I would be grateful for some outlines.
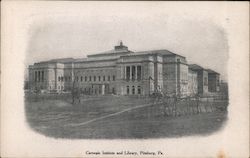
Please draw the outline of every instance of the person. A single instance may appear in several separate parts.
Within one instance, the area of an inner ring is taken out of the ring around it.
[[[79,104],[80,102],[80,90],[78,88],[74,88],[73,90],[72,88],[72,104],[75,104],[75,102],[77,99]]]

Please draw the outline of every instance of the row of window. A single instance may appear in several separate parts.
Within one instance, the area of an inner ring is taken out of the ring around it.
[[[77,82],[81,82],[86,81],[84,82],[91,81],[95,81],[93,82],[98,81],[106,81],[106,77],[107,77],[107,81],[111,81],[111,76],[76,76],[75,81]],[[68,77],[66,76],[62,77],[64,76],[59,76],[58,79],[59,83],[61,80],[61,82],[66,81],[64,82],[71,81],[71,77],[69,75]],[[115,75],[112,76],[112,81],[115,81],[116,79]]]
[[[136,80],[141,80],[141,66],[136,66],[132,65],[134,66],[126,66],[126,71],[125,69],[126,74],[126,78],[127,82],[129,80],[134,80],[138,79]]]
[[[130,86],[127,86],[127,92],[128,96],[130,94],[135,94],[136,93],[135,90],[136,86],[132,86],[130,89]],[[141,94],[141,86],[137,86],[137,94]]]
[[[35,71],[35,82],[43,82],[44,80],[44,71]]]

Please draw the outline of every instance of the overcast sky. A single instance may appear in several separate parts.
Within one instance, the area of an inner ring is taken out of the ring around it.
[[[69,58],[67,57],[80,58],[84,57],[88,54],[92,54],[113,49],[114,45],[117,45],[119,40],[122,40],[124,44],[132,51],[137,51],[159,49],[166,49],[186,57],[189,63],[194,63],[199,64],[204,67],[213,69],[221,74],[223,79],[227,79],[227,69],[228,51],[227,34],[225,29],[222,24],[228,19],[221,14],[214,14],[208,15],[209,10],[205,10],[201,7],[194,12],[191,8],[185,10],[185,8],[174,9],[167,5],[158,4],[152,5],[130,5],[126,3],[116,3],[114,4],[95,6],[97,5],[74,5],[73,9],[63,9],[47,8],[47,10],[33,16],[33,22],[30,27],[29,32],[30,37],[26,60],[26,64],[33,64],[34,62],[56,58]]]

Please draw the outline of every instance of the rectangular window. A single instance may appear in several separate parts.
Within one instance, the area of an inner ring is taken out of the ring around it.
[[[96,76],[94,76],[94,81],[96,81]]]
[[[81,76],[81,83],[83,80],[83,76]]]
[[[85,76],[85,82],[87,82],[87,76]]]
[[[105,76],[103,76],[103,81],[105,81]]]
[[[108,76],[108,81],[110,81],[110,76]]]
[[[138,91],[137,89],[139,95],[140,93],[141,95],[141,88],[142,87],[138,86]]]
[[[63,77],[65,78],[65,82],[67,82],[67,76]]]
[[[115,89],[113,86],[112,90],[112,94],[116,94]]]
[[[77,75],[76,78],[77,83],[79,79]]]
[[[42,83],[44,80],[44,71],[40,72],[42,73]]]
[[[208,80],[207,77],[204,77],[204,85],[207,85],[208,84]]]
[[[35,82],[37,82],[37,71],[35,71]]]
[[[60,81],[60,77],[58,75],[58,81]]]
[[[127,94],[129,94],[129,90],[130,92],[129,87],[129,86],[127,86]]]
[[[40,74],[40,71],[38,71],[38,82],[40,82],[40,76],[41,78]]]
[[[141,78],[141,66],[137,66],[137,80],[139,80],[140,82]]]
[[[127,81],[130,80],[130,66],[126,66],[126,79]]]
[[[93,80],[92,79],[91,75],[90,77],[89,75],[89,81]]]
[[[101,76],[98,76],[98,80],[101,81]]]
[[[132,67],[132,80],[135,80],[135,68],[137,67],[133,66]]]
[[[135,94],[135,86],[132,86],[132,94]]]
[[[113,75],[113,81],[115,81],[115,75]]]
[[[63,77],[62,75],[61,80],[63,83]]]

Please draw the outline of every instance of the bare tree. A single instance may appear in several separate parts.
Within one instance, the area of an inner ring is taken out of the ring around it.
[[[76,104],[77,102],[80,103],[80,90],[76,83],[77,81],[78,83],[78,78],[76,76],[78,75],[79,71],[76,72],[74,69],[73,74],[73,80],[71,92],[72,98],[72,104]]]

